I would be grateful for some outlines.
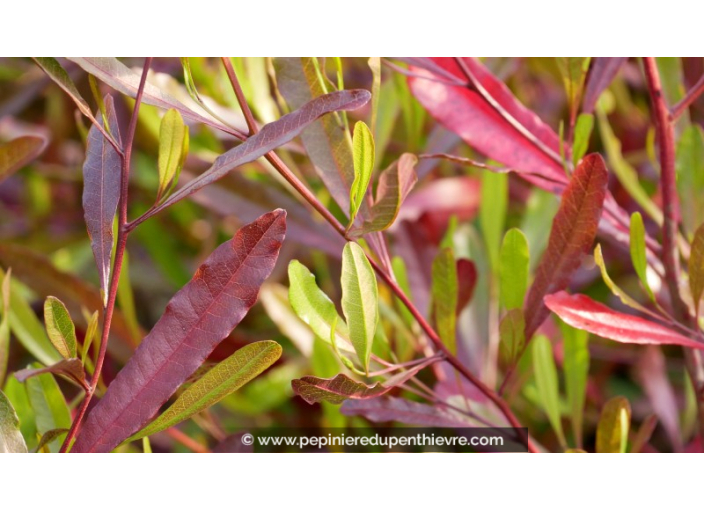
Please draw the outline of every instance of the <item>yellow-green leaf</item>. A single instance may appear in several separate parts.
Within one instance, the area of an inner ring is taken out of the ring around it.
[[[50,296],[45,300],[44,309],[45,326],[51,342],[64,359],[76,358],[77,354],[77,343],[74,324],[66,307],[62,301],[55,297]]]
[[[632,263],[643,286],[652,300],[655,301],[654,295],[649,285],[647,278],[647,263],[645,237],[645,230],[642,217],[639,212],[635,212],[631,217],[630,224],[630,252]]]
[[[35,136],[22,136],[0,145],[0,182],[6,179],[38,157],[44,150],[47,145],[47,140],[41,137]]]
[[[576,167],[588,150],[590,138],[593,130],[594,122],[594,118],[592,114],[584,113],[578,116],[575,128],[574,137],[574,141],[572,151],[573,165]]]
[[[37,431],[42,435],[51,430],[71,427],[71,419],[69,409],[56,381],[52,374],[46,373],[29,379],[25,383],[30,404],[35,416]],[[55,452],[59,451],[60,445],[58,440],[54,440],[50,445],[50,451]],[[31,368],[42,368],[38,363],[31,364]]]
[[[248,345],[238,350],[231,356],[219,363],[198,380],[186,389],[169,408],[156,419],[136,434],[126,441],[131,441],[154,434],[171,427],[187,419],[213,405],[228,395],[242,387],[273,364],[281,356],[282,350],[280,345],[273,341],[260,341]]]
[[[603,407],[597,429],[596,440],[596,449],[597,453],[625,453],[626,451],[631,415],[631,409],[628,401],[626,398],[618,396],[609,400]]]
[[[693,302],[695,306],[697,318],[699,314],[699,307],[701,298],[704,291],[704,223],[696,230],[692,244],[688,268],[690,288]]]
[[[19,429],[19,420],[15,411],[9,400],[4,393],[0,390],[0,453],[27,453],[27,447],[23,437]]]
[[[374,140],[371,132],[365,123],[360,121],[355,124],[353,135],[353,151],[354,179],[350,191],[350,220],[349,225],[352,226],[366,194],[372,175],[375,155]]]
[[[184,123],[180,113],[174,109],[169,109],[161,121],[159,137],[158,169],[159,177],[159,185],[157,195],[157,201],[164,197],[176,183],[182,166],[188,151],[188,127]]]
[[[524,234],[518,229],[512,228],[505,234],[501,248],[499,264],[501,304],[508,310],[522,308],[528,283],[528,275],[530,259],[527,240]]]
[[[500,357],[507,366],[512,366],[518,359],[518,357],[523,351],[525,343],[525,321],[522,309],[516,308],[508,311],[502,319],[499,326],[500,345],[499,345]]]
[[[314,275],[302,264],[296,260],[292,260],[289,264],[288,270],[289,282],[289,301],[295,313],[303,322],[307,324],[318,338],[330,344],[332,327],[335,327],[337,347],[352,353],[353,349],[349,341],[349,333],[346,323],[338,314],[334,304],[324,292],[317,286]]]
[[[481,228],[491,264],[492,272],[498,272],[499,255],[500,247],[507,209],[508,195],[508,175],[488,171],[481,174],[481,198],[479,215]]]
[[[612,293],[618,297],[625,305],[649,315],[651,312],[625,293],[610,277],[607,272],[600,244],[595,249],[594,255],[596,263],[600,269],[602,278]]]
[[[438,253],[433,262],[432,269],[432,290],[433,312],[438,333],[443,343],[452,354],[456,354],[456,320],[458,293],[458,281],[455,258],[451,248],[443,248]]]
[[[376,278],[374,272],[361,247],[355,243],[349,241],[343,250],[341,282],[342,292],[342,308],[348,324],[350,340],[365,371],[367,373],[375,333],[379,317],[378,304],[378,291]]]
[[[0,386],[3,383],[7,370],[9,354],[10,327],[9,323],[10,309],[10,301],[11,297],[10,293],[11,269],[8,269],[7,274],[1,278],[2,282],[0,289],[0,311],[1,315],[0,324]]]
[[[537,389],[541,404],[562,447],[566,449],[566,443],[560,417],[558,379],[557,371],[553,356],[553,352],[551,343],[549,339],[543,335],[537,335],[533,341],[532,350],[533,366]]]
[[[568,100],[569,107],[572,115],[578,110],[582,95],[586,76],[590,61],[590,57],[557,57],[557,63],[561,73]]]

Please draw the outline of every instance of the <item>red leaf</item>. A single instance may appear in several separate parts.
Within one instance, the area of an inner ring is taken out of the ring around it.
[[[104,397],[90,413],[72,451],[77,452],[108,452],[147,423],[161,406],[202,363],[213,350],[242,319],[255,302],[261,285],[273,270],[285,233],[285,211],[280,209],[266,214],[238,231],[234,238],[218,247],[199,268],[191,281],[172,298],[163,315],[110,386]]]
[[[539,186],[557,193],[567,180],[561,165],[524,136],[492,107],[480,93],[469,88],[449,85],[421,78],[409,77],[409,85],[414,95],[435,119],[462,138],[465,142],[490,158],[500,162],[520,173],[527,173],[543,177]],[[502,109],[545,147],[555,154],[559,154],[559,139],[556,133],[535,114],[520,103],[506,86],[475,59],[465,57],[463,61],[479,83]],[[464,74],[453,58],[433,58],[433,63],[465,82]],[[433,77],[432,72],[419,68],[411,68],[418,75]],[[526,175],[527,179],[534,183],[535,177]]]
[[[456,266],[458,281],[458,292],[457,313],[461,312],[471,300],[475,287],[477,279],[477,273],[475,264],[470,260],[462,258],[457,260]]]
[[[704,349],[704,344],[693,340],[654,322],[634,316],[615,311],[581,294],[570,295],[563,291],[544,297],[545,305],[565,322],[575,328],[585,330],[596,335],[623,343],[640,344],[677,345],[700,349]]]
[[[94,124],[88,134],[86,158],[83,168],[83,202],[84,216],[100,278],[100,284],[106,300],[109,285],[112,247],[113,243],[113,223],[120,195],[121,179],[121,157]],[[120,143],[119,127],[117,121],[112,97],[107,95],[104,102],[110,126],[110,132],[117,143]],[[98,123],[103,126],[102,116],[98,116]]]
[[[612,82],[621,66],[629,57],[593,57],[586,83],[582,107],[582,111],[586,113],[592,113],[601,94]]]
[[[383,422],[396,421],[401,423],[431,427],[469,427],[471,423],[440,408],[399,398],[388,397],[359,401],[348,400],[341,406],[341,413],[348,416],[361,415],[373,422]]]
[[[608,174],[602,157],[596,153],[585,156],[573,175],[570,182],[562,196],[560,206],[554,218],[547,247],[536,271],[536,276],[526,298],[525,316],[526,322],[526,340],[527,342],[549,314],[543,302],[543,296],[565,289],[575,271],[580,265],[582,255],[590,250],[596,235],[600,219],[608,181]]]

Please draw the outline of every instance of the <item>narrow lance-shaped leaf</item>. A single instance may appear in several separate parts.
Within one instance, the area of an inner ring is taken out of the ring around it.
[[[607,89],[610,84],[613,80],[621,66],[627,59],[627,57],[594,57],[591,62],[591,67],[588,75],[584,95],[583,106],[583,111],[587,113],[592,113],[602,92]]]
[[[525,312],[527,342],[549,314],[543,302],[543,297],[563,289],[568,285],[573,274],[581,262],[581,258],[591,247],[594,241],[601,215],[608,179],[608,174],[603,160],[599,154],[592,154],[585,157],[574,173],[570,182],[562,196],[561,203],[553,221],[547,248],[536,271],[536,276],[527,296]]]
[[[704,292],[704,223],[695,232],[691,247],[690,257],[688,266],[689,278],[689,283],[693,301],[695,308],[697,318],[699,315],[700,303],[702,295]]]
[[[19,420],[14,409],[6,395],[0,390],[0,453],[27,453],[27,447],[19,428]]]
[[[499,259],[500,293],[501,304],[508,310],[522,308],[528,283],[528,275],[530,259],[527,240],[524,234],[518,229],[512,228],[505,234],[501,249]]]
[[[596,335],[623,343],[639,344],[678,345],[700,349],[704,349],[704,344],[684,336],[660,324],[634,316],[617,312],[599,303],[584,295],[578,294],[572,296],[562,291],[545,297],[545,305],[570,326],[587,331]]]
[[[44,303],[44,311],[45,325],[51,342],[64,359],[73,358],[77,357],[77,342],[74,325],[70,315],[63,302],[54,296],[49,296]]]
[[[11,269],[8,269],[8,272],[1,278],[2,282],[0,286],[0,310],[1,314],[0,325],[0,384],[4,382],[7,371],[9,355],[10,327],[9,319],[10,315],[10,306],[11,294],[10,290],[11,274]]]
[[[188,387],[168,409],[146,427],[127,440],[135,440],[151,435],[180,423],[218,402],[231,393],[237,390],[260,374],[275,362],[281,355],[282,350],[280,345],[273,341],[260,341],[248,345],[238,350],[232,355],[209,370],[204,376]]]
[[[589,65],[590,57],[557,57],[557,63],[562,75],[563,82],[566,92],[571,116],[574,118],[579,108],[584,86],[585,79]]]
[[[456,342],[456,321],[458,294],[458,279],[454,254],[451,248],[445,248],[439,251],[433,262],[432,269],[432,291],[433,313],[438,333],[443,343],[453,355],[457,353]]]
[[[47,144],[47,140],[41,137],[35,136],[22,136],[0,145],[0,183],[31,162],[39,156],[44,150]]]
[[[562,447],[566,449],[566,443],[560,417],[558,380],[557,371],[553,357],[552,346],[549,339],[542,335],[538,335],[534,340],[532,348],[533,366],[538,393],[542,404],[545,411]]]
[[[371,132],[366,124],[360,121],[355,124],[353,136],[353,150],[354,180],[350,189],[349,229],[354,223],[355,219],[367,192],[373,171],[375,155],[374,140]]]
[[[341,120],[334,115],[329,115],[312,124],[300,135],[307,154],[328,191],[343,211],[349,211],[349,193],[354,177],[353,161],[351,139]],[[277,86],[290,108],[296,109],[326,93],[320,79],[316,62],[317,57],[299,57],[281,58],[276,57],[273,62],[276,73]]]
[[[600,244],[595,249],[594,256],[595,262],[599,268],[604,282],[614,295],[616,295],[621,301],[624,304],[645,314],[651,314],[653,313],[643,306],[623,291],[608,275]]]
[[[586,395],[586,387],[590,360],[588,346],[588,333],[561,322],[560,326],[562,331],[564,355],[563,368],[567,397],[570,409],[571,422],[574,436],[578,447],[582,447],[582,429],[584,406]]]
[[[525,321],[522,310],[519,307],[508,311],[499,324],[499,335],[500,341],[499,348],[500,356],[506,365],[511,366],[517,361],[525,346]]]
[[[370,218],[365,220],[361,228],[352,228],[351,234],[357,236],[376,231],[382,231],[391,227],[398,215],[402,204],[418,180],[415,169],[418,159],[414,154],[404,153],[399,159],[381,173],[377,188],[375,201],[369,213]]]
[[[75,358],[70,358],[62,360],[55,364],[47,367],[35,368],[29,368],[18,371],[14,374],[18,381],[23,382],[32,377],[47,373],[51,373],[57,375],[62,375],[72,380],[84,389],[89,387],[85,377],[85,373],[83,365],[79,359]]]
[[[88,57],[67,57],[88,72],[118,91],[132,98],[136,96],[139,86],[141,76],[123,64],[117,59],[113,57],[102,57],[98,58]],[[173,108],[179,111],[184,117],[196,122],[208,125],[220,130],[231,132],[231,129],[212,119],[203,116],[192,110],[173,97],[146,81],[142,98],[143,103],[165,109]]]
[[[282,117],[278,120],[266,125],[256,134],[250,137],[243,143],[219,156],[211,167],[202,174],[189,182],[151,211],[150,215],[153,215],[221,178],[234,169],[244,164],[255,160],[296,137],[308,126],[320,117],[330,112],[354,110],[367,103],[370,96],[369,92],[364,90],[347,90],[335,92],[321,96],[307,103],[299,109]]]
[[[160,125],[159,140],[158,165],[159,183],[157,194],[157,202],[169,191],[171,187],[177,183],[179,174],[186,156],[188,148],[188,126],[185,125],[179,112],[174,109],[170,109],[163,117]]]
[[[381,383],[376,383],[371,386],[356,381],[343,374],[339,374],[329,380],[311,376],[306,376],[291,382],[294,393],[304,399],[307,403],[328,402],[334,404],[339,404],[348,399],[361,400],[376,398],[388,392],[395,387],[404,383],[424,368],[436,360],[429,360],[421,363],[408,370],[398,374]]]
[[[594,122],[594,118],[592,114],[583,113],[578,116],[575,128],[574,137],[574,141],[572,151],[573,165],[576,167],[588,150],[590,138],[593,130]]]
[[[483,236],[489,256],[493,273],[499,271],[499,256],[502,233],[504,229],[508,198],[508,182],[507,175],[490,172],[482,172],[481,180],[480,222]]]
[[[86,158],[83,168],[83,202],[84,216],[99,274],[104,303],[106,303],[110,276],[111,255],[113,244],[113,221],[115,217],[120,194],[122,158],[95,125],[89,130]],[[120,143],[119,130],[112,97],[108,95],[105,99],[106,110],[112,136]],[[97,121],[103,126],[102,117]]]
[[[639,212],[635,212],[631,217],[630,224],[630,239],[629,246],[632,263],[642,284],[652,301],[656,301],[647,279],[647,262],[645,236],[645,229],[642,217]]]
[[[631,410],[630,405],[627,399],[619,396],[611,399],[604,405],[597,428],[596,441],[596,453],[626,453],[627,443],[631,417]]]
[[[34,412],[36,421],[37,432],[42,435],[54,429],[71,427],[71,416],[64,397],[57,383],[52,374],[46,373],[26,380],[25,384],[30,405]],[[50,445],[50,452],[58,452],[61,443],[55,439]],[[42,368],[39,364],[31,364],[32,368]]]
[[[60,428],[58,429],[53,429],[48,431],[42,435],[36,447],[34,448],[33,453],[42,452],[48,445],[69,432],[69,428]]]
[[[97,311],[92,314],[88,320],[83,343],[82,347],[81,362],[83,364],[85,364],[90,348],[98,332],[98,313]]]
[[[461,258],[457,260],[456,266],[458,285],[457,314],[458,314],[468,305],[472,298],[477,280],[477,270],[475,264],[470,260]]]
[[[372,95],[371,114],[371,128],[373,133],[376,134],[377,130],[377,116],[379,101],[379,97],[381,89],[381,57],[369,57],[367,63],[372,73],[372,84],[371,91]]]
[[[378,291],[376,278],[372,268],[361,247],[355,243],[351,242],[346,244],[343,251],[341,283],[342,289],[342,309],[347,320],[351,342],[363,368],[367,372],[379,315],[378,306]]]
[[[294,260],[289,263],[288,271],[289,281],[289,301],[293,309],[300,319],[307,324],[318,338],[330,344],[332,327],[335,327],[336,335],[336,343],[339,348],[351,352],[353,348],[349,341],[349,334],[347,326],[344,320],[340,318],[335,306],[328,296],[317,286],[314,275],[302,264],[298,260]]]
[[[285,210],[276,210],[241,228],[232,239],[219,246],[197,270],[192,280],[173,297],[162,316],[126,365],[119,373],[104,396],[88,416],[72,450],[78,452],[108,452],[145,425],[178,387],[200,367],[205,359],[242,319],[257,299],[259,289],[274,267],[285,233]]]

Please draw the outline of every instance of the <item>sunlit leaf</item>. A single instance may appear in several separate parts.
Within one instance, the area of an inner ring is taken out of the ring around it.
[[[157,193],[157,202],[178,182],[178,177],[188,150],[188,126],[185,125],[179,112],[174,109],[170,109],[164,116],[161,121],[159,136],[158,169],[159,179],[159,185]]]
[[[445,345],[451,353],[456,354],[457,350],[456,341],[456,320],[458,296],[458,281],[455,258],[452,249],[446,248],[439,251],[433,262],[432,269],[432,291],[433,313],[438,334]]]
[[[527,241],[524,234],[519,229],[513,228],[508,231],[504,237],[501,247],[499,262],[500,288],[501,303],[508,310],[522,308],[528,283],[528,275],[530,259]]]
[[[566,444],[562,427],[559,405],[559,392],[557,371],[553,357],[552,346],[549,339],[542,335],[537,335],[533,342],[532,349],[533,368],[538,392],[542,406],[549,419],[551,425],[556,434],[561,445],[565,448]]]
[[[587,151],[594,124],[594,118],[592,114],[583,113],[578,116],[574,133],[574,141],[572,151],[573,165],[576,167]]]
[[[631,410],[630,405],[627,399],[619,396],[611,399],[604,404],[597,428],[596,441],[596,453],[626,453],[627,443],[631,417]]]
[[[545,297],[546,306],[570,326],[587,331],[596,335],[623,343],[667,345],[678,345],[700,349],[704,349],[704,344],[684,336],[671,329],[651,321],[635,316],[617,312],[581,294],[570,295],[563,291]]]
[[[0,453],[27,453],[27,447],[19,428],[19,420],[13,407],[6,395],[0,390]]]
[[[355,124],[353,136],[353,150],[354,180],[350,189],[350,197],[349,226],[351,227],[354,223],[355,219],[367,192],[373,171],[375,158],[374,141],[372,134],[367,125],[360,121]]]
[[[49,296],[44,303],[44,316],[46,329],[50,340],[54,346],[64,359],[72,358],[76,358],[77,354],[77,342],[74,325],[70,315],[63,302],[54,296]]]
[[[78,452],[100,451],[108,452],[145,425],[184,381],[200,367],[206,358],[243,318],[256,301],[260,286],[273,270],[285,233],[285,210],[276,210],[241,228],[232,239],[219,246],[197,270],[192,280],[172,298],[164,313],[136,352],[110,385],[105,395],[88,415],[72,450]]]
[[[373,341],[379,317],[378,304],[378,291],[376,279],[373,269],[361,247],[355,243],[349,242],[343,250],[341,282],[342,286],[342,308],[348,324],[350,339],[364,370],[368,372],[369,359],[371,354]]]
[[[130,441],[154,434],[171,427],[187,419],[222,400],[227,395],[237,390],[268,368],[281,356],[282,349],[278,343],[271,341],[260,341],[248,345],[238,350],[234,354],[215,366],[193,384],[188,387],[168,409],[146,427],[127,440]]]

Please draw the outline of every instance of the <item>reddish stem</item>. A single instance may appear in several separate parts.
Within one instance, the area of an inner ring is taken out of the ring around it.
[[[146,81],[147,74],[153,58],[148,56],[145,60],[127,135],[122,161],[121,185],[118,218],[118,233],[113,271],[111,277],[109,288],[108,299],[104,312],[104,317],[100,348],[90,386],[61,448],[62,453],[66,452],[77,433],[84,418],[89,404],[97,388],[107,351],[110,328],[116,301],[119,280],[127,242],[128,232],[126,228],[127,220],[128,192],[131,155],[138,117],[139,110]]]
[[[673,121],[677,120],[692,103],[697,100],[702,93],[704,93],[704,75],[697,81],[697,82],[687,93],[685,97],[672,108],[670,118]]]

